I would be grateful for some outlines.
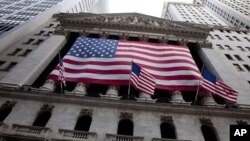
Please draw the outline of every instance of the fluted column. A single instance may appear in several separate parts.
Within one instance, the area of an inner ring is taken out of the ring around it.
[[[135,98],[138,100],[136,101],[142,102],[146,102],[155,103],[157,99],[152,99],[150,94],[144,92],[140,92],[139,94],[139,98]]]
[[[217,105],[217,104],[214,99],[212,95],[208,93],[206,93],[203,97],[201,101],[201,104],[207,106],[213,106]]]
[[[71,92],[84,95],[88,94],[87,93],[87,87],[85,83],[80,82],[78,83],[77,83],[73,91]]]
[[[172,91],[171,94],[171,99],[170,103],[176,104],[180,104],[189,105],[192,103],[190,102],[186,102],[183,98],[182,93],[179,91]]]
[[[42,84],[44,85],[39,88],[42,90],[44,90],[53,92],[56,88],[56,82],[54,80],[50,79],[49,79],[47,80],[46,80],[44,84]]]
[[[119,86],[117,86],[111,85],[110,87],[109,85],[107,92],[106,91],[106,96],[114,97],[118,97],[119,95]]]

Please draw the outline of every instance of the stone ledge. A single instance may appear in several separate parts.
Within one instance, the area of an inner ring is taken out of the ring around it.
[[[248,108],[229,109],[218,107],[195,106],[189,105],[175,105],[168,103],[149,103],[139,102],[128,100],[116,100],[104,99],[93,97],[87,97],[87,96],[80,98],[79,96],[69,95],[65,95],[53,93],[33,92],[29,91],[5,90],[0,90],[0,94],[2,97],[22,99],[27,99],[39,101],[56,102],[61,103],[65,103],[82,105],[84,102],[86,106],[105,107],[117,108],[124,109],[137,110],[141,110],[155,112],[167,112],[181,114],[187,114],[204,116],[205,115],[209,115],[225,117],[246,118],[250,118],[250,109]]]

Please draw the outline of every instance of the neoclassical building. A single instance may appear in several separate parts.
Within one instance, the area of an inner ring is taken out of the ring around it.
[[[209,67],[209,59],[201,53],[201,49],[211,50],[212,43],[207,40],[211,28],[201,25],[171,21],[141,14],[135,13],[105,14],[92,14],[88,13],[70,14],[62,13],[54,16],[58,25],[55,29],[55,34],[50,36],[9,72],[2,76],[0,83],[0,140],[5,141],[38,141],[42,140],[55,141],[76,141],[80,140],[97,141],[198,141],[229,141],[229,129],[230,125],[237,125],[248,124],[250,121],[249,106],[243,102],[243,106],[239,100],[236,105],[230,105],[220,98],[206,93],[198,97],[198,101],[194,103],[196,91],[177,91],[155,90],[155,95],[151,97],[137,90],[132,88],[130,96],[126,95],[128,86],[118,86],[67,82],[65,90],[62,94],[59,86],[53,79],[47,79],[48,74],[56,67],[59,61],[57,56],[59,51],[63,57],[72,46],[78,37],[101,38],[119,40],[123,40],[142,41],[154,43],[165,43],[177,45],[186,45],[189,49],[200,71],[203,64]]]

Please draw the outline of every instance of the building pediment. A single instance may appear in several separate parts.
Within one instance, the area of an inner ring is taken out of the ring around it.
[[[181,40],[185,41],[190,39],[196,42],[198,41],[205,42],[208,35],[210,31],[209,28],[203,25],[194,24],[181,22],[172,21],[164,19],[142,14],[136,13],[117,13],[103,14],[81,13],[61,13],[57,15],[61,25],[61,31],[88,32],[91,30],[91,32],[95,31],[99,33],[109,31],[115,31],[118,33],[119,31],[126,32],[125,34],[129,33],[137,33],[142,35],[142,33],[147,36],[155,34],[159,35],[159,38],[176,38],[177,40]]]

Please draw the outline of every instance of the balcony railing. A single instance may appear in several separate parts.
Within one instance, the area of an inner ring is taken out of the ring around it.
[[[46,134],[49,130],[49,128],[43,127],[31,126],[23,125],[13,124],[12,132],[21,133],[27,134],[38,135],[42,135],[42,136]]]
[[[95,141],[97,136],[98,135],[94,132],[79,131],[75,130],[59,129],[60,136],[61,136],[60,138],[68,139],[72,140],[76,140],[77,139],[82,140]]]
[[[107,141],[143,141],[144,139],[144,137],[134,136],[121,135],[107,134],[106,135]]]
[[[192,141],[190,140],[185,140],[173,139],[159,138],[153,138],[152,141]]]

